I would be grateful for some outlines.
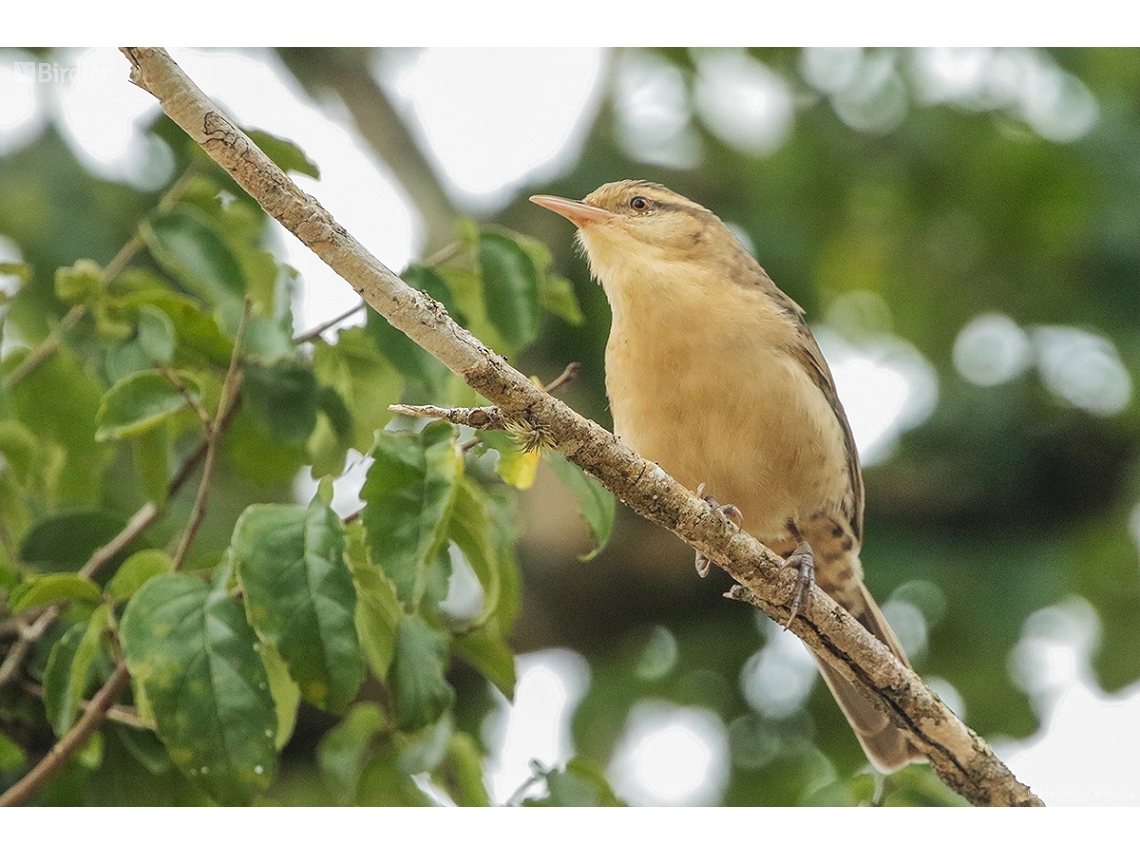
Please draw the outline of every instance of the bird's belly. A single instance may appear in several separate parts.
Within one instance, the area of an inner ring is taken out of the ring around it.
[[[641,455],[653,461],[691,490],[704,482],[706,494],[741,508],[745,529],[770,545],[787,538],[787,523],[838,511],[850,489],[843,430],[826,400],[794,358],[784,351],[753,348],[753,359],[742,359],[740,351],[716,353],[716,348],[686,349],[673,341],[668,353],[651,353],[652,343],[634,350],[611,342],[607,352],[607,385],[617,434]]]

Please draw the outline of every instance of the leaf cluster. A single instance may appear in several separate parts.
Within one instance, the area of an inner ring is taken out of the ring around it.
[[[100,731],[53,777],[38,798],[45,804],[92,798],[114,802],[247,804],[266,799],[300,720],[330,715],[315,755],[326,799],[343,804],[490,803],[483,779],[484,746],[478,727],[463,729],[457,705],[495,690],[511,698],[517,674],[508,637],[521,603],[513,490],[530,486],[540,456],[494,438],[485,442],[442,422],[414,430],[390,424],[389,406],[406,395],[477,404],[471,392],[375,313],[358,326],[294,336],[290,306],[297,275],[270,252],[267,220],[212,166],[185,149],[185,169],[108,264],[80,258],[52,272],[50,296],[64,316],[46,336],[6,355],[0,375],[0,618],[18,634],[0,636],[0,782],[13,782],[43,755],[43,743],[68,734],[120,660],[130,669],[130,687]],[[545,313],[581,319],[569,284],[551,272],[549,252],[523,235],[467,223],[442,263],[410,267],[403,276],[504,353],[512,356],[535,340]],[[576,485],[600,547],[611,528],[613,510],[573,467],[561,475]],[[333,495],[346,468],[365,469],[356,512],[342,518]],[[263,147],[284,167],[312,173],[314,168],[294,144],[261,133]],[[19,268],[24,284],[14,301],[30,303],[41,283],[34,269]],[[290,500],[291,484],[305,476],[317,488],[309,501]],[[191,508],[185,486],[198,480],[198,496]],[[184,521],[206,515],[208,534]],[[435,798],[424,794],[423,774],[438,788]]]

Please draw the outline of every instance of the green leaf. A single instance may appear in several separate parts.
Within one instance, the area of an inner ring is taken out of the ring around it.
[[[293,733],[301,699],[301,690],[288,673],[288,667],[275,646],[263,642],[260,648],[261,657],[269,679],[269,684],[275,707],[277,719],[275,746],[279,752],[288,743]]]
[[[167,504],[167,489],[170,479],[170,443],[168,431],[161,425],[154,429],[131,438],[130,444],[133,463],[148,499],[160,508]]]
[[[78,505],[100,505],[102,497],[102,473],[110,454],[95,441],[95,418],[104,389],[65,347],[52,356],[9,391],[18,418],[40,441],[54,443],[66,453],[66,464],[60,470],[56,501]],[[13,354],[4,360],[4,372],[11,372],[21,359],[20,354]]]
[[[493,619],[501,633],[507,633],[520,608],[521,600],[521,573],[515,552],[515,545],[518,538],[518,526],[517,491],[487,489],[486,494],[487,502],[485,507],[492,518],[490,532],[495,544],[499,569],[500,586],[499,605]]]
[[[543,308],[560,317],[571,325],[578,326],[584,323],[585,319],[574,291],[572,283],[563,277],[551,274],[547,274],[541,278],[541,300]]]
[[[165,312],[153,305],[143,304],[137,307],[137,322],[133,328],[133,338],[115,343],[106,353],[105,364],[109,379],[113,382],[120,380],[132,374],[152,368],[156,362],[167,366],[173,361],[177,339],[173,322]],[[131,301],[120,299],[106,301],[115,309],[115,315],[133,313],[134,305]]]
[[[245,367],[242,386],[243,408],[274,438],[281,442],[294,445],[303,445],[315,428],[317,417],[317,384],[315,375],[310,367],[298,361],[286,358],[267,366],[251,361]]]
[[[419,616],[408,616],[402,621],[399,629],[389,681],[395,697],[395,706],[398,728],[406,732],[416,731],[439,719],[454,703],[456,693],[444,677],[448,659],[448,645],[443,633],[431,628]]]
[[[133,727],[113,722],[115,733],[129,752],[151,775],[158,776],[163,775],[170,769],[171,759],[165,747],[153,731]]]
[[[257,640],[240,606],[224,591],[212,590],[206,582],[190,576],[167,574],[151,578],[129,602],[121,624],[123,649],[131,676],[144,689],[158,732],[177,767],[221,804],[246,804],[270,781],[276,761],[275,742],[276,715],[265,669],[256,649]]]
[[[232,544],[235,570],[244,590],[244,601],[250,622],[263,641],[276,647],[306,700],[322,708],[339,713],[353,700],[364,678],[365,668],[355,629],[356,594],[344,556],[344,535],[340,519],[317,497],[307,509],[295,506],[255,505],[246,509],[236,524]]]
[[[168,211],[156,214],[140,225],[140,232],[153,257],[163,269],[200,297],[215,305],[243,300],[246,289],[245,279],[239,262],[220,235],[216,232],[214,223],[199,209],[191,205],[181,204]]]
[[[486,447],[494,449],[498,455],[495,469],[504,482],[520,490],[529,489],[533,484],[541,454],[538,450],[530,452],[524,451],[509,433],[502,431],[476,431],[477,435]]]
[[[45,669],[43,683],[45,712],[57,736],[61,737],[70,730],[77,718],[77,714],[95,675],[96,659],[100,656],[103,635],[109,625],[110,611],[106,605],[101,605],[93,613],[87,624],[72,626],[53,647]]]
[[[466,327],[491,349],[508,357],[513,356],[515,350],[499,331],[490,318],[486,298],[484,284],[479,272],[467,267],[450,265],[437,268],[438,273],[446,282],[467,320]]]
[[[16,484],[10,472],[0,469],[0,525],[12,536],[17,538],[23,535],[31,523],[31,518],[26,505],[24,492]],[[0,588],[7,587],[3,583],[5,575],[5,563],[3,552],[0,552]]]
[[[434,804],[433,800],[420,790],[413,779],[399,768],[397,754],[390,742],[380,746],[367,761],[362,773],[356,797],[356,803],[363,806],[399,806],[410,807],[425,806]]]
[[[267,132],[259,130],[246,130],[245,132],[264,154],[285,172],[292,172],[306,175],[319,180],[320,174],[318,165],[311,161],[297,144],[287,139],[275,136]]]
[[[449,537],[463,553],[479,581],[483,591],[483,603],[479,613],[472,621],[472,625],[480,625],[499,608],[500,581],[497,551],[490,531],[491,517],[485,506],[486,498],[479,486],[469,478],[460,478],[448,529]]]
[[[173,360],[177,338],[173,322],[169,316],[157,306],[143,305],[139,307],[139,315],[136,341],[145,356],[153,362],[168,364]]]
[[[186,397],[159,370],[146,370],[131,375],[115,383],[104,395],[96,417],[96,440],[102,442],[141,434],[159,425],[169,416],[189,405]],[[186,372],[175,372],[193,399],[200,399],[201,395],[196,383]]]
[[[103,272],[99,265],[88,259],[80,259],[73,266],[58,268],[55,273],[55,295],[63,302],[74,305],[83,303],[99,293],[103,286]]]
[[[368,557],[362,523],[356,522],[347,528],[346,535],[348,546],[346,552],[357,593],[355,623],[362,650],[374,675],[382,680],[386,677],[392,660],[397,632],[403,612],[392,583]]]
[[[171,572],[172,560],[165,551],[157,549],[146,549],[133,554],[125,560],[107,585],[106,592],[115,602],[122,602],[130,599],[142,586],[147,581],[154,576]]]
[[[244,406],[237,413],[223,442],[223,446],[238,474],[256,484],[267,485],[291,483],[307,459],[305,446],[282,443],[274,437],[260,419],[251,415]]]
[[[0,458],[3,462],[5,471],[11,471],[16,477],[21,486],[30,486],[35,478],[37,468],[42,464],[41,445],[35,434],[20,422],[14,419],[0,420]]]
[[[373,559],[394,583],[401,601],[415,608],[428,592],[437,599],[446,595],[446,588],[440,593],[439,565],[435,560],[446,540],[447,526],[462,470],[462,458],[455,445],[455,429],[445,422],[427,425],[421,433],[377,431],[372,461],[359,497],[366,503],[361,513]]]
[[[57,487],[66,461],[66,452],[52,440],[41,440],[19,421],[9,419],[0,422],[0,523],[7,527],[8,537],[17,539],[25,534],[32,520],[29,511],[34,503],[41,508],[54,506]]]
[[[15,587],[9,598],[9,606],[14,613],[61,601],[72,600],[91,602],[99,602],[101,595],[100,587],[90,580],[71,573],[52,573],[32,577]]]
[[[564,770],[550,770],[541,776],[545,779],[548,789],[548,795],[539,799],[528,799],[523,803],[529,806],[612,807],[625,806],[624,802],[616,796],[601,770],[584,758],[578,757],[570,760]]]
[[[41,573],[75,573],[88,561],[95,550],[105,545],[124,529],[127,520],[101,510],[67,510],[48,517],[40,522],[28,532],[20,546],[20,560],[35,567]],[[140,535],[127,544],[96,576],[96,580],[109,578],[133,547],[149,546],[145,537]]]
[[[355,704],[334,728],[325,735],[317,749],[317,763],[325,783],[342,804],[349,805],[355,804],[360,781],[376,740],[389,729],[383,713],[374,702]]]
[[[402,377],[378,349],[374,338],[365,328],[350,328],[339,331],[336,343],[331,345],[322,340],[314,341],[313,368],[318,380],[336,390],[342,400],[349,404],[352,427],[351,446],[364,453],[368,452],[373,443],[376,430],[384,427],[390,420],[392,415],[388,407],[399,400],[404,384]],[[371,312],[370,317],[380,317],[377,313]]]
[[[188,296],[163,288],[149,287],[145,290],[133,293],[122,299],[125,306],[137,306],[141,314],[143,308],[149,306],[162,311],[170,320],[174,328],[178,346],[198,353],[220,368],[228,367],[233,341],[221,329],[216,318],[210,312],[203,310],[197,301]]]
[[[569,486],[578,502],[580,514],[586,522],[596,543],[596,548],[584,555],[579,556],[579,560],[586,561],[592,559],[606,546],[613,529],[615,510],[615,498],[602,485],[559,454],[551,452],[545,458],[559,479]]]
[[[491,807],[491,800],[483,780],[484,762],[474,739],[466,732],[456,732],[451,735],[446,756],[442,765],[433,776],[433,780],[440,784],[459,807]]]
[[[514,653],[502,638],[497,628],[493,625],[486,625],[466,633],[453,636],[451,644],[452,650],[461,658],[482,674],[511,701],[517,681]]]
[[[319,479],[329,475],[338,476],[343,472],[348,449],[352,447],[352,417],[340,395],[331,386],[321,385],[317,391],[318,416],[316,425],[306,445],[309,460],[312,467],[312,477]]]
[[[447,383],[451,374],[445,365],[388,322],[380,312],[370,311],[363,330],[373,342],[375,350],[409,382],[415,384],[417,393],[427,398],[439,397],[447,387]],[[341,335],[350,331],[343,329]]]
[[[551,253],[545,244],[531,236],[511,231],[498,230],[516,242],[531,259],[540,280],[540,296],[542,307],[561,317],[572,325],[579,325],[585,321],[570,281],[549,271],[553,261]]]
[[[0,591],[11,591],[19,582],[19,575],[16,569],[5,560],[4,556],[0,555]]]
[[[89,737],[77,751],[75,755],[75,761],[78,766],[90,772],[99,769],[103,762],[103,734],[97,730]]]
[[[0,773],[14,773],[23,768],[26,761],[24,750],[0,732]]]
[[[450,737],[455,729],[451,714],[445,714],[432,724],[414,733],[397,732],[393,734],[392,741],[397,750],[397,767],[409,776],[435,770],[445,757]]]
[[[319,411],[325,414],[338,437],[349,439],[351,435],[353,426],[353,418],[344,400],[335,388],[327,385],[320,385],[317,390],[317,406]],[[324,476],[313,476],[317,478]]]
[[[488,317],[509,345],[517,350],[532,342],[538,334],[541,310],[538,277],[533,261],[515,241],[505,235],[489,231],[481,233],[479,244],[479,260]]]

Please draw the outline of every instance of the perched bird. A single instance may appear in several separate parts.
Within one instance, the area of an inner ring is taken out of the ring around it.
[[[577,239],[612,308],[612,325],[606,351],[606,383],[616,434],[642,456],[657,463],[680,483],[726,502],[744,528],[802,573],[793,614],[814,573],[815,581],[908,665],[905,654],[863,582],[859,553],[862,541],[864,490],[854,439],[829,369],[798,305],[778,288],[722,221],[707,209],[658,184],[641,181],[607,183],[580,201],[537,195],[530,200],[565,217],[578,227]],[[820,670],[874,767],[888,773],[923,758],[904,733],[833,669],[817,658]]]

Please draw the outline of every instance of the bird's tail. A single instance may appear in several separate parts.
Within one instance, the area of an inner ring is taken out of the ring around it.
[[[926,759],[911,742],[906,733],[893,724],[887,715],[866,698],[846,679],[816,655],[817,664],[824,679],[852,728],[872,765],[882,773],[891,773],[910,763],[922,762]],[[885,644],[908,669],[910,664],[896,636],[884,618],[878,606],[865,586],[860,583],[858,593],[863,601],[863,609],[851,608],[851,612],[871,633]]]

